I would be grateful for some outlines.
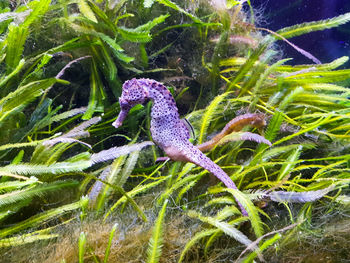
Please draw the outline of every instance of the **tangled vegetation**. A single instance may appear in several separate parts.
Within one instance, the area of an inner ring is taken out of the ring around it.
[[[257,26],[250,1],[184,1],[156,0],[133,1],[129,0],[49,0],[13,1],[0,2],[0,249],[3,262],[240,262],[265,261],[284,262],[299,262],[312,256],[294,247],[296,243],[316,251],[319,246],[330,246],[333,236],[339,236],[333,252],[322,250],[322,256],[338,262],[349,260],[346,250],[341,250],[350,239],[346,229],[347,220],[340,215],[349,215],[350,148],[350,92],[349,88],[350,70],[342,67],[349,57],[342,57],[330,62],[323,63],[288,39],[304,34],[340,26],[350,21],[350,13],[326,20],[309,22],[274,31]],[[122,83],[133,77],[147,77],[163,82],[174,96],[182,117],[187,119],[193,129],[192,143],[198,145],[213,138],[218,138],[207,156],[225,170],[241,191],[226,188],[205,170],[190,163],[168,161],[160,163],[156,159],[165,155],[153,144],[149,128],[151,103],[134,107],[121,127],[116,129],[111,125],[118,115]],[[214,137],[231,119],[246,113],[253,113],[264,119],[265,127],[245,127],[240,131]],[[286,41],[313,63],[294,66],[277,51],[278,41]],[[260,134],[273,145],[244,140],[248,131]],[[248,216],[243,216],[237,206],[236,199],[247,209]],[[265,197],[276,190],[280,193],[269,200]],[[320,244],[311,244],[314,237]]]

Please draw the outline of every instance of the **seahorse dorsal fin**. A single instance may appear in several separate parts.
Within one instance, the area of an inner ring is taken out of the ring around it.
[[[196,138],[194,129],[190,122],[184,117],[183,119],[180,120],[184,123],[184,124],[188,130],[190,135],[191,140],[192,139],[195,139]]]

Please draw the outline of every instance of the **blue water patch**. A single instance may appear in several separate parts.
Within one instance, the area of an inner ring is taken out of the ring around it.
[[[285,27],[301,23],[326,19],[334,17],[345,13],[350,12],[350,0],[297,0],[293,1],[289,0],[270,1],[262,0],[253,0],[252,5],[258,9],[264,14],[261,20],[261,26],[268,28],[275,31]],[[350,56],[350,23],[346,24],[336,28],[311,33],[290,39],[295,44],[301,48],[311,53],[324,63],[326,63],[342,56]],[[296,64],[307,63],[311,62],[285,43],[279,42],[285,54],[285,57],[292,57],[294,58],[292,63]]]

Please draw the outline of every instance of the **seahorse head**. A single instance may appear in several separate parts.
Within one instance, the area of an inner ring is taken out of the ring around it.
[[[138,104],[142,104],[146,101],[148,96],[146,87],[145,83],[143,83],[142,79],[137,79],[132,79],[127,81],[123,84],[122,93],[121,97],[119,99],[121,107],[125,106],[128,104],[129,107],[132,107]]]
[[[134,79],[129,80],[124,83],[122,89],[122,94],[120,98],[119,97],[120,109],[121,109],[117,119],[116,120],[112,125],[117,128],[121,126],[128,113],[131,108],[138,104],[142,104],[146,102],[148,98],[148,93],[145,84],[141,81],[134,78]]]

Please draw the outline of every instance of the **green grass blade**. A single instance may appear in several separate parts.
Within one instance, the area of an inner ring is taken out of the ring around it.
[[[262,221],[259,216],[258,209],[253,203],[253,202],[246,197],[243,193],[238,190],[226,188],[222,190],[228,192],[231,194],[241,203],[248,213],[249,219],[251,221],[252,227],[257,237],[258,237],[262,236],[263,230],[262,225]]]
[[[149,31],[155,27],[156,26],[164,22],[170,15],[168,14],[164,15],[161,15],[148,22],[145,24],[141,25],[136,28],[135,27],[135,31]]]
[[[140,152],[141,151],[134,151],[136,152],[132,152],[128,157],[123,167],[123,169],[120,174],[119,173],[116,179],[115,178],[115,183],[121,187],[123,187],[125,183],[131,174],[137,162]]]
[[[271,73],[273,72],[280,66],[286,62],[290,60],[291,59],[284,59],[278,61],[272,65],[266,68],[266,69],[262,75],[260,77],[256,83],[253,89],[252,94],[253,92],[252,96],[253,100],[250,106],[251,109],[254,108],[259,99],[259,91],[260,89],[266,81],[266,80]]]
[[[204,230],[196,233],[186,244],[183,250],[182,251],[179,259],[178,262],[179,263],[183,262],[185,256],[189,249],[202,239],[208,236],[210,236],[220,231],[219,229],[211,229],[209,230]]]
[[[1,79],[0,84],[0,88],[1,88],[12,78],[18,74],[25,64],[25,60],[23,59],[21,59],[14,70],[8,74],[3,78]]]
[[[276,136],[280,129],[280,125],[281,125],[284,119],[283,115],[280,111],[276,111],[273,116],[268,126],[265,134],[265,138],[271,142],[275,139]]]
[[[24,45],[29,34],[29,29],[26,27],[16,25],[12,23],[11,23],[8,28],[8,34],[6,40],[6,57],[5,59],[7,67],[7,74],[10,74],[19,64],[24,49]]]
[[[29,83],[24,86],[18,87],[15,91],[10,93],[4,97],[0,101],[0,122],[6,118],[11,114],[17,112],[25,107],[29,103],[42,94],[46,90],[54,84],[58,82],[60,83],[67,84],[66,81],[59,80],[55,78],[51,78],[49,79],[45,79]]]
[[[316,21],[305,23],[300,24],[289,27],[287,27],[277,31],[277,33],[286,38],[289,38],[298,36],[311,32],[328,29],[344,24],[350,21],[350,13],[348,13],[329,19]]]
[[[30,14],[28,15],[21,26],[26,27],[30,27],[34,22],[38,22],[42,17],[48,10],[51,2],[51,0],[40,0],[36,1],[30,1],[28,4],[28,6],[31,10]]]
[[[263,44],[262,44],[256,49],[239,69],[236,74],[234,78],[229,84],[227,91],[230,91],[246,76],[249,71],[253,69],[256,62],[258,62],[260,55],[265,51],[270,38],[266,38]]]
[[[88,120],[92,117],[94,113],[97,109],[98,101],[98,94],[99,85],[101,85],[98,72],[97,73],[97,68],[95,63],[94,60],[91,66],[90,88],[90,96],[86,112],[84,114],[82,117],[83,120]]]
[[[110,233],[108,242],[105,252],[104,260],[103,263],[107,263],[108,262],[108,258],[109,256],[112,243],[115,232],[117,228],[118,224],[116,224],[118,223],[114,224]]]
[[[166,199],[159,213],[152,232],[152,235],[149,241],[147,252],[147,263],[158,263],[162,253],[163,239],[164,218],[166,209],[168,203],[168,199]]]
[[[84,232],[81,232],[80,237],[79,235],[78,248],[78,253],[79,263],[83,263],[84,262],[84,258],[86,243],[87,239],[86,241],[86,236]]]
[[[110,166],[105,169],[101,175],[102,176],[106,176],[107,181],[112,184],[116,183],[116,179],[121,170],[123,165],[124,165],[126,158],[126,156],[121,156],[113,161],[113,162]],[[100,210],[104,207],[105,203],[105,200],[110,196],[111,192],[111,189],[107,184],[99,195],[96,201],[96,210]],[[116,184],[118,187],[122,187],[118,184]],[[97,185],[101,182],[96,182]],[[108,175],[103,175],[103,173],[105,173]]]
[[[271,238],[265,241],[264,242],[260,247],[259,245],[259,251],[261,252],[265,250],[271,246],[275,243],[282,237],[281,234],[277,233]],[[249,263],[254,262],[254,258],[256,258],[258,254],[256,253],[258,252],[254,251],[245,258],[242,262],[243,263]]]
[[[0,146],[0,151],[10,149],[20,148],[29,147],[33,147],[38,145],[44,142],[46,140],[39,140],[37,141],[36,141],[21,143],[7,144]]]
[[[78,162],[58,162],[49,166],[45,165],[34,164],[28,163],[23,163],[15,165],[11,165],[5,166],[0,168],[0,171],[8,172],[10,173],[24,175],[29,175],[52,174],[58,174],[72,172],[79,172],[85,170],[91,166],[91,161],[83,160]]]
[[[0,193],[8,192],[13,190],[23,188],[24,186],[33,185],[37,184],[38,182],[37,178],[33,177],[32,177],[27,180],[23,181],[16,180],[14,181],[0,182]]]
[[[280,170],[276,180],[279,181],[283,180],[283,179],[291,173],[294,168],[296,164],[295,162],[298,160],[302,150],[302,146],[299,146],[289,155],[285,162],[282,166]]]
[[[71,211],[76,210],[80,208],[84,202],[83,198],[82,200],[80,200],[80,201],[66,205],[46,211],[31,217],[28,219],[18,223],[12,226],[0,230],[0,238],[2,238],[28,228],[31,227],[37,227],[42,224],[52,219],[65,214]]]
[[[0,248],[4,248],[6,247],[10,248],[16,246],[20,246],[28,244],[35,242],[52,239],[59,237],[59,234],[38,234],[34,235],[30,235],[14,237],[3,239],[0,240]]]
[[[131,198],[152,188],[155,187],[166,180],[169,177],[164,177],[154,182],[143,185],[140,185],[131,190],[132,191],[127,192],[127,195]],[[104,220],[120,205],[124,203],[128,200],[126,196],[123,196],[114,204],[113,205],[106,214],[104,218]]]
[[[86,1],[84,0],[78,0],[77,2],[79,10],[80,10],[81,14],[82,14],[87,18],[92,21],[96,23],[98,22],[93,12]]]
[[[200,220],[205,223],[207,223],[219,229],[229,236],[233,238],[242,244],[249,246],[252,242],[249,238],[236,228],[230,224],[216,219],[212,217],[207,217],[200,214],[194,211],[188,211],[188,216],[199,219]]]
[[[327,71],[328,70],[332,70],[337,68],[345,64],[349,59],[349,57],[345,56],[343,56],[329,63],[325,63],[316,65],[315,64],[297,65],[293,66],[289,65],[283,65],[278,67],[277,70],[279,72],[294,72],[305,69],[308,69],[312,67],[316,68],[318,70],[323,70]]]
[[[131,42],[140,43],[144,43],[149,42],[152,38],[149,31],[138,31],[135,29],[131,29],[123,27],[118,27],[117,29],[118,31],[122,37],[124,39]]]
[[[309,127],[302,129],[299,131],[288,136],[286,136],[282,138],[274,143],[273,144],[273,145],[277,145],[283,142],[290,140],[295,137],[305,133],[316,129],[322,125],[328,123],[330,120],[332,116],[332,114],[329,114],[326,118],[322,119],[319,120],[311,124]]]
[[[36,185],[36,187],[33,183],[28,189],[24,189],[0,195],[0,208],[3,209],[18,202],[28,199],[31,199],[35,197],[42,197],[50,193],[59,191],[63,189],[72,188],[79,186],[77,181],[56,181],[56,182],[44,184]]]
[[[200,179],[203,176],[204,172],[203,173],[191,175],[189,175],[173,184],[171,187],[163,192],[158,200],[158,204],[163,201],[163,200],[168,198],[173,192],[182,187],[185,187],[187,184],[193,182],[191,181],[196,181]]]
[[[190,13],[186,11],[182,8],[173,2],[169,0],[156,0],[157,2],[175,10],[186,15],[192,19],[194,23],[203,24],[203,22],[198,18]]]
[[[207,131],[208,128],[213,118],[214,114],[216,114],[217,113],[219,104],[223,102],[223,100],[231,93],[227,92],[221,95],[217,96],[210,104],[206,109],[205,113],[203,115],[201,123],[199,136],[198,140],[198,144],[201,144],[206,139]]]

